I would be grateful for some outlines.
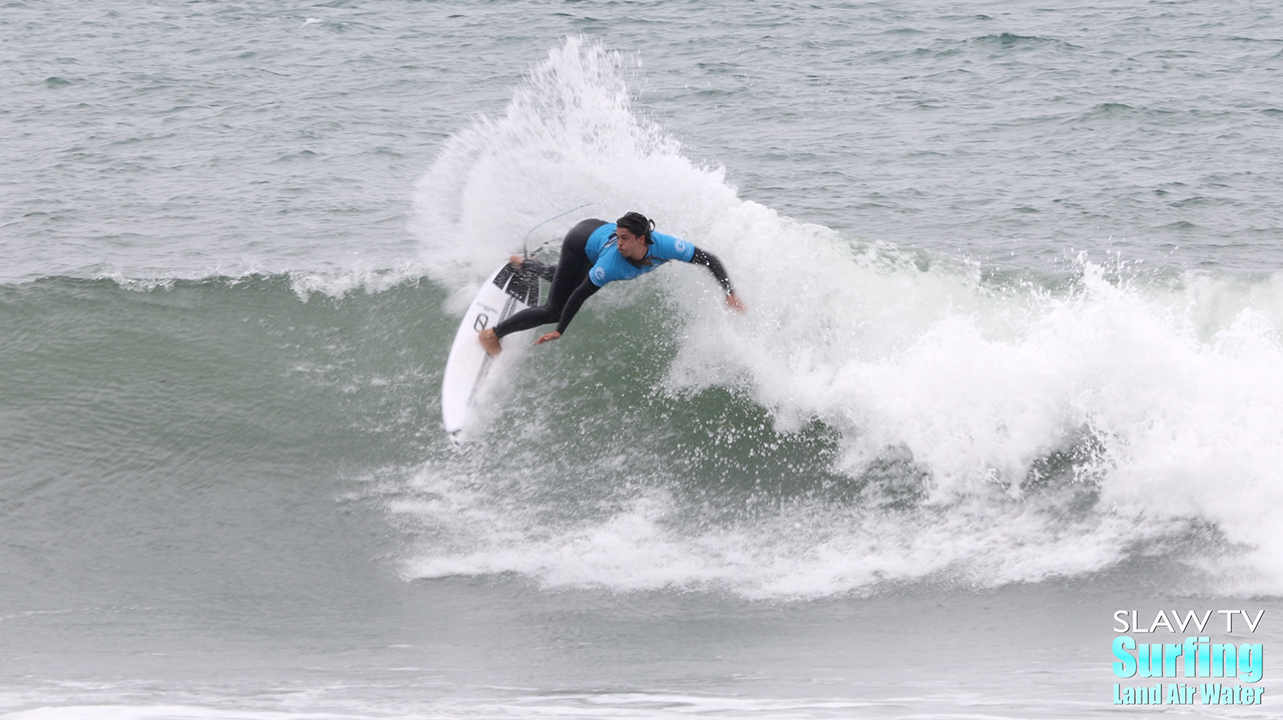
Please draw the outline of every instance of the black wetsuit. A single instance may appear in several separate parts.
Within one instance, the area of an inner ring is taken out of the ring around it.
[[[589,219],[580,222],[567,233],[563,241],[560,259],[554,271],[551,266],[528,259],[523,264],[553,283],[548,300],[544,305],[525,309],[494,326],[494,331],[498,337],[557,321],[557,332],[563,333],[585,300],[600,289],[589,277],[589,270],[594,266],[586,251],[589,236],[607,222],[596,219]],[[723,266],[716,257],[696,247],[690,262],[707,266],[728,295],[734,291]]]

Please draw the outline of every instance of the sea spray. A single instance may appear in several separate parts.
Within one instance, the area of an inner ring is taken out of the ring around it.
[[[739,198],[720,171],[697,167],[654,125],[636,117],[628,96],[621,57],[571,37],[531,74],[501,118],[482,118],[450,140],[419,186],[417,226],[432,279],[462,296],[528,227],[570,203],[596,202],[591,214],[609,218],[632,208],[656,217],[661,227],[722,256],[750,311],[741,317],[724,311],[712,282],[699,269],[677,266],[595,296],[563,340],[530,356],[476,456],[439,457],[401,474],[414,500],[391,506],[423,540],[403,565],[410,577],[521,572],[549,584],[617,588],[720,587],[749,596],[809,596],[870,591],[887,582],[944,577],[985,586],[1096,572],[1139,557],[1165,557],[1210,571],[1224,583],[1224,561],[1253,576],[1249,586],[1269,592],[1283,580],[1271,558],[1282,541],[1271,522],[1281,504],[1277,468],[1283,467],[1283,361],[1278,329],[1283,299],[1277,279],[1147,273],[1080,255],[1056,273],[991,273],[975,264],[839,234]]]
[[[479,118],[472,126],[451,137],[416,187],[413,229],[420,239],[431,279],[457,292],[453,302],[465,305],[475,288],[478,274],[485,275],[497,259],[520,250],[520,239],[535,225],[584,203],[583,217],[599,216],[612,220],[630,208],[658,218],[669,233],[695,237],[720,218],[725,208],[739,204],[733,189],[722,184],[722,170],[698,168],[680,154],[680,143],[634,113],[623,76],[636,62],[572,36],[529,75],[501,116]],[[534,240],[556,242],[576,218],[568,218],[562,225],[548,225]]]

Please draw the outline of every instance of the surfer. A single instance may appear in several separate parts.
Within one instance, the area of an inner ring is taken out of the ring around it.
[[[721,262],[714,256],[681,239],[654,231],[654,222],[637,212],[629,212],[613,223],[592,219],[582,220],[565,235],[559,261],[554,271],[550,266],[516,256],[510,258],[517,266],[524,262],[553,283],[547,304],[525,309],[479,333],[479,340],[489,355],[497,355],[501,350],[501,339],[508,334],[555,322],[556,329],[540,337],[534,344],[538,345],[560,338],[585,300],[611,281],[632,279],[672,260],[701,264],[709,269],[725,292],[727,306],[742,313],[745,309],[735,292]]]

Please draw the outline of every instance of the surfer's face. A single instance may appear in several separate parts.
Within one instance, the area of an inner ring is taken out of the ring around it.
[[[619,227],[616,231],[616,239],[619,252],[626,258],[632,260],[640,260],[644,258],[646,254],[646,247],[645,243],[642,239],[625,228]]]

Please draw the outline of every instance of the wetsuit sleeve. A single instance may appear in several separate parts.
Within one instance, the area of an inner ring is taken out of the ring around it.
[[[556,331],[562,335],[585,300],[598,291],[599,287],[586,277],[581,285],[571,294],[564,305]]]
[[[717,257],[696,247],[690,262],[706,266],[713,274],[717,281],[728,295],[735,292],[724,267]]]

